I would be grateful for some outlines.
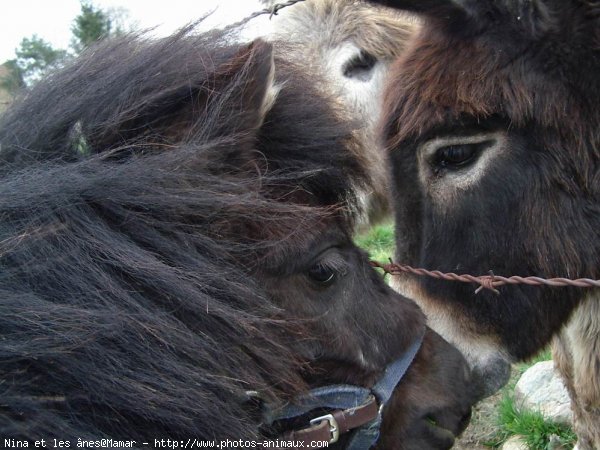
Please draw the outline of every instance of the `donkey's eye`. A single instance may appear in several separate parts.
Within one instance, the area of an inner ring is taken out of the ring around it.
[[[481,144],[461,144],[445,146],[437,149],[433,157],[432,164],[438,168],[457,169],[466,166],[475,160],[481,148]]]
[[[308,270],[307,274],[310,279],[319,284],[325,286],[329,286],[335,281],[336,277],[336,271],[326,265],[321,263],[317,263]]]
[[[369,53],[362,51],[346,63],[343,68],[343,75],[348,78],[354,78],[363,81],[368,81],[372,76],[371,72],[377,61],[375,57]]]

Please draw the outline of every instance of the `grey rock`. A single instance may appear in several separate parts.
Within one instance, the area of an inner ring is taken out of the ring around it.
[[[516,408],[532,411],[539,411],[548,420],[572,426],[573,420],[573,415],[570,406],[570,400],[561,378],[554,367],[553,361],[545,361],[537,363],[531,367],[524,373],[516,384],[514,394]]]
[[[528,446],[526,444],[522,436],[514,435],[516,436],[512,436],[502,445],[501,450],[528,450]]]

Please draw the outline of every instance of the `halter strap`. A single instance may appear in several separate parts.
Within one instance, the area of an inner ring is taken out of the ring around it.
[[[391,397],[394,390],[399,382],[403,377],[412,363],[422,344],[424,336],[424,332],[411,345],[401,357],[386,367],[382,376],[372,389],[380,404],[385,405]]]
[[[309,442],[319,441],[323,441],[331,443],[336,442],[341,435],[358,428],[377,419],[379,412],[379,407],[374,396],[370,396],[365,404],[355,407],[342,410],[337,409],[328,414],[323,415],[310,420],[311,426],[298,430],[294,430],[283,435],[284,440],[304,442],[307,446]]]
[[[310,390],[307,394],[294,399],[294,403],[268,412],[265,418],[266,424],[271,424],[275,421],[294,418],[304,415],[317,408],[334,409],[330,413],[316,417],[310,420],[310,426],[298,430],[294,430],[284,434],[282,439],[305,442],[316,441],[327,441],[332,444],[338,440],[339,436],[348,432],[353,432],[347,450],[364,450],[369,448],[378,440],[382,417],[382,410],[391,397],[394,390],[412,363],[422,344],[424,336],[424,332],[416,339],[401,357],[387,366],[378,382],[370,389],[358,386],[348,385],[331,385]]]

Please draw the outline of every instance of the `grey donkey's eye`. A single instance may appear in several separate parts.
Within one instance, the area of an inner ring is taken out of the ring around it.
[[[376,57],[367,52],[361,50],[360,52],[344,65],[343,71],[343,75],[348,78],[357,79],[363,81],[367,81],[371,78],[373,69],[377,62]]]

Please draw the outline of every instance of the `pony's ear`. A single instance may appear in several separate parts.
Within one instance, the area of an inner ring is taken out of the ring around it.
[[[203,139],[212,137],[238,135],[252,136],[262,125],[266,115],[273,105],[278,91],[274,80],[275,68],[272,45],[259,39],[250,44],[242,46],[223,62],[213,67],[199,87],[184,86],[176,92],[167,94],[170,97],[163,102],[170,105],[172,112],[168,115],[161,111],[161,123],[153,126],[154,131],[158,130],[172,142],[179,142],[194,138],[199,132]],[[211,124],[205,123],[208,116]]]
[[[273,46],[265,41],[258,39],[249,44],[240,47],[223,63],[218,65],[210,75],[208,82],[203,91],[203,109],[211,111],[208,115],[211,119],[210,126],[203,125],[203,138],[220,138],[224,136],[234,137],[236,144],[221,148],[211,157],[218,167],[236,168],[251,167],[256,168],[254,162],[257,157],[255,149],[258,136],[267,115],[273,106],[280,88],[275,84],[275,66]]]
[[[218,68],[214,75],[215,83],[221,91],[217,100],[218,106],[222,111],[221,115],[228,123],[229,131],[235,131],[244,132],[258,129],[264,121],[266,115],[274,103],[278,90],[275,84],[275,66],[272,45],[258,38],[249,45],[242,48],[226,63]]]
[[[199,136],[204,140],[211,137],[238,135],[253,136],[263,123],[266,115],[274,103],[278,89],[275,85],[274,77],[275,71],[272,45],[262,40],[257,40],[248,45],[242,45],[233,50],[229,47],[224,48],[223,53],[232,52],[216,64],[212,61],[199,60],[190,62],[188,70],[197,69],[200,75],[195,79],[193,74],[188,77],[182,76],[168,88],[160,85],[151,101],[140,101],[127,113],[132,119],[127,118],[119,122],[120,128],[108,137],[111,141],[93,143],[95,147],[110,148],[114,139],[120,144],[123,139],[135,140],[142,136],[156,140],[164,140],[171,144],[192,140]]]

